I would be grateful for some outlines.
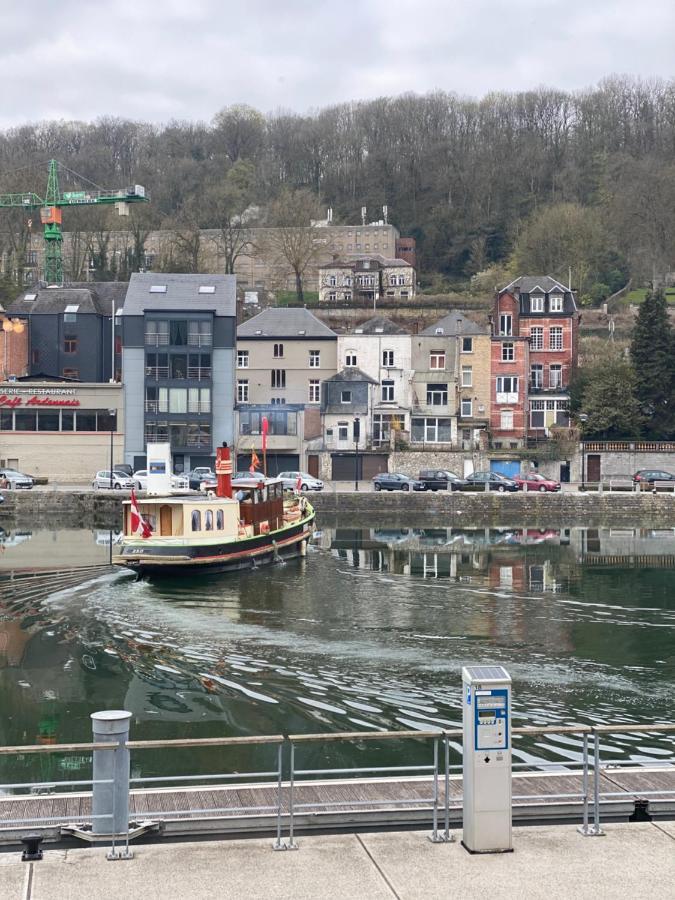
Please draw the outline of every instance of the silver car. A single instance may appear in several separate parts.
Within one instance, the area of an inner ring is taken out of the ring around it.
[[[34,485],[34,481],[31,477],[11,468],[0,469],[0,486],[5,486],[10,489],[32,489]]]
[[[189,487],[188,477],[184,475],[170,474],[170,484],[172,490],[187,490]],[[147,479],[148,477],[147,470],[137,470],[132,477],[138,490],[147,491]]]
[[[280,472],[278,476],[282,481],[284,489],[296,489],[299,482],[301,491],[319,491],[323,490],[324,485],[321,480],[305,472],[295,471]]]
[[[135,482],[133,478],[116,472],[110,472],[110,469],[97,472],[91,486],[96,490],[101,489],[108,489],[112,488],[117,490],[121,489],[130,490],[135,487]]]

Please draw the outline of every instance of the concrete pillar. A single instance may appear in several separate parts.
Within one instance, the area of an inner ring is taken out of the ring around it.
[[[129,820],[129,789],[130,767],[129,752],[126,747],[132,713],[121,710],[108,710],[91,714],[94,743],[118,743],[122,745],[116,751],[106,750],[94,750],[93,755],[93,782],[113,780],[111,784],[93,784],[93,823],[92,830],[94,834],[126,834]]]

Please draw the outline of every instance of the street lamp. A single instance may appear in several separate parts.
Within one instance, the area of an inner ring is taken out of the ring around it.
[[[585,492],[585,478],[586,474],[585,455],[585,445],[583,441],[583,434],[581,435],[582,441],[581,440],[582,448],[581,471],[581,485],[580,490]],[[588,419],[588,414],[580,413],[577,418],[582,427],[582,433],[583,431],[583,427]]]
[[[113,408],[109,408],[108,411],[110,418],[110,489],[113,490],[113,470],[114,448],[114,432],[116,424],[116,418],[117,410]]]
[[[355,417],[353,421],[353,432],[355,443],[355,491],[359,491],[359,455],[358,451],[359,447],[360,429],[360,421],[359,417]]]

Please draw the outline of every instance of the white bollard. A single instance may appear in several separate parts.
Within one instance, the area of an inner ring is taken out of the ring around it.
[[[118,743],[122,745],[116,750],[94,750],[93,755],[93,818],[92,833],[97,834],[126,834],[128,830],[129,816],[129,789],[130,767],[129,752],[126,747],[132,713],[121,710],[109,710],[91,714],[94,743]],[[98,784],[99,780],[112,783]]]

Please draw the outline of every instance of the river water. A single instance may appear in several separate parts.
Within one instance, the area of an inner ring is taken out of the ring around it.
[[[139,739],[308,732],[461,727],[461,666],[466,664],[499,663],[514,677],[514,724],[672,721],[675,710],[675,530],[609,529],[420,529],[414,528],[331,528],[318,533],[307,559],[228,576],[149,582],[122,571],[43,598],[5,592],[0,609],[0,744],[89,741],[91,711],[121,707],[133,712],[132,735]],[[24,566],[107,562],[109,532],[36,530],[3,533],[0,570]],[[602,746],[604,755],[638,762],[664,758],[674,750],[670,738],[641,734],[610,735]],[[578,760],[579,739],[553,735],[520,742],[515,754],[523,760]],[[144,775],[219,766],[211,751],[145,755],[137,765]],[[335,745],[306,754],[312,762],[349,759],[355,765],[382,749],[375,742],[361,747]],[[35,757],[3,764],[1,774],[27,772]],[[86,767],[86,757],[59,761],[61,768]],[[54,777],[53,762],[40,761],[42,776]],[[388,746],[387,759],[398,758]]]

